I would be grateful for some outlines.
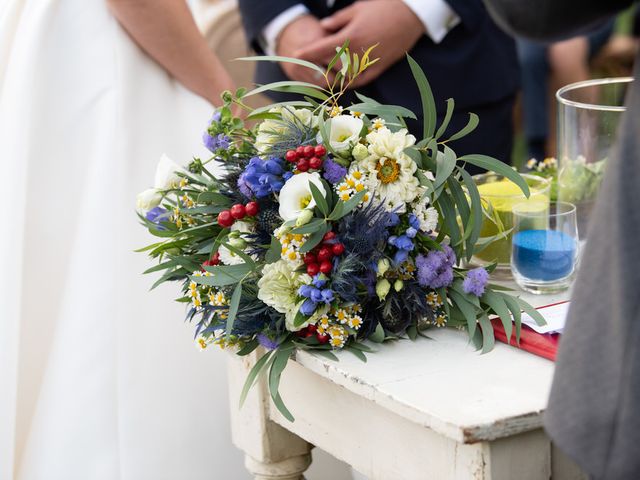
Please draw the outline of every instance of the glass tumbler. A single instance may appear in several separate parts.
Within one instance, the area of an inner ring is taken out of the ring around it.
[[[518,204],[513,207],[513,228],[511,262],[512,273],[517,284],[526,291],[538,294],[555,293],[569,288],[575,275],[579,245],[576,211],[575,205],[565,202],[552,202],[546,205],[527,203]]]

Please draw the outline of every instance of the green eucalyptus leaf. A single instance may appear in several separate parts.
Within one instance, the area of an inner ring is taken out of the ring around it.
[[[311,83],[299,81],[279,81],[263,85],[252,90],[244,96],[248,97],[269,91],[283,92],[288,93],[295,93],[304,95],[324,101],[330,97],[319,87]]]
[[[492,171],[507,178],[518,185],[527,198],[530,196],[529,186],[524,179],[518,172],[508,165],[495,158],[484,155],[476,154],[470,154],[459,158],[460,161],[463,161],[487,170]]]
[[[447,107],[444,119],[434,136],[436,140],[443,136],[450,122],[452,115],[454,111],[455,103],[454,99],[450,98],[446,100],[447,104]]]
[[[385,336],[384,328],[383,328],[381,324],[378,323],[374,331],[368,338],[368,340],[369,340],[376,343],[380,343],[384,342]]]
[[[259,376],[265,369],[268,365],[269,360],[272,358],[274,351],[270,351],[261,356],[256,363],[252,368],[247,376],[241,392],[239,402],[239,406],[242,407],[251,388],[255,384],[259,377]]]
[[[423,119],[423,138],[430,138],[434,136],[437,116],[436,111],[435,102],[431,88],[424,72],[417,62],[409,55],[407,53],[407,58],[409,65],[418,87],[422,103]]]
[[[309,187],[316,205],[320,210],[323,215],[327,216],[329,213],[329,207],[327,201],[325,197],[319,189],[313,182],[309,182]]]
[[[244,57],[238,58],[235,60],[244,61],[260,61],[275,62],[290,63],[298,65],[314,70],[318,72],[324,76],[325,72],[322,68],[316,65],[311,62],[299,59],[282,56],[270,56],[264,55],[266,56],[258,56]]]
[[[243,283],[239,282],[236,286],[234,290],[231,298],[229,303],[229,307],[228,316],[226,322],[226,336],[227,340],[230,338],[234,323],[239,307],[240,300],[242,295]]]
[[[457,140],[467,135],[472,132],[476,128],[479,123],[479,117],[473,113],[469,113],[469,120],[466,126],[462,129],[456,133],[451,136],[448,140],[449,142]]]
[[[314,218],[308,223],[299,227],[297,227],[291,230],[291,234],[308,234],[313,233],[320,229],[322,225],[326,223],[325,219]]]
[[[494,292],[487,289],[481,297],[481,301],[488,305],[500,318],[506,334],[508,341],[511,339],[513,327],[510,311],[503,298]]]
[[[487,353],[493,349],[495,345],[495,337],[493,327],[487,315],[485,313],[479,317],[479,322],[482,333],[482,353]]]

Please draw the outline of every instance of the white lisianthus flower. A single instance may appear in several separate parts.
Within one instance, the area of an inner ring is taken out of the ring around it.
[[[297,109],[293,107],[276,107],[269,110],[270,113],[280,114],[282,119],[265,119],[258,127],[255,144],[255,148],[260,154],[264,154],[270,150],[274,143],[281,139],[282,135],[286,133],[290,128],[292,124],[314,128],[317,126],[317,117],[309,109]]]
[[[327,195],[322,183],[320,175],[316,172],[312,173],[303,172],[293,176],[284,184],[279,194],[279,215],[284,221],[295,220],[300,216],[303,210],[315,208],[315,201],[312,196],[311,190],[309,184],[313,183],[323,195]]]
[[[138,212],[144,215],[150,210],[158,206],[162,199],[162,195],[156,188],[152,188],[144,191],[138,194],[136,200],[136,205]]]
[[[363,121],[359,118],[354,117],[350,115],[338,115],[331,119],[330,126],[329,142],[332,149],[336,152],[340,153],[349,151],[360,141],[360,134],[364,126]]]
[[[220,257],[220,261],[225,265],[235,265],[244,263],[244,260],[238,255],[230,250],[225,245],[221,245],[218,250]],[[238,232],[235,234],[231,233],[231,235],[236,235],[240,238],[246,240],[246,234],[254,232],[254,226],[250,223],[243,221],[235,221],[231,227],[229,232]],[[251,257],[257,260],[256,256]],[[245,248],[245,254],[248,249]],[[226,242],[231,244],[231,241]]]
[[[279,312],[285,314],[286,324],[286,328],[291,331],[296,331],[304,328],[304,326],[294,327],[293,321],[298,311],[298,289],[302,284],[311,284],[311,277],[305,273],[299,273],[292,269],[284,260],[279,260],[271,264],[267,264],[263,267],[262,276],[258,282],[258,292],[257,297],[267,305]]]
[[[176,174],[179,172],[184,172],[184,169],[172,160],[165,154],[163,154],[159,162],[156,170],[154,186],[157,189],[162,190],[166,190],[178,188],[181,178]]]
[[[368,174],[370,191],[374,194],[378,201],[383,202],[387,210],[403,214],[406,210],[406,204],[413,201],[419,193],[419,181],[414,175],[417,169],[417,165],[409,156],[404,153],[405,149],[415,144],[415,137],[407,133],[407,129],[402,129],[396,132],[391,132],[386,126],[369,133],[366,138],[369,144],[368,149],[369,154],[366,158],[359,162],[359,166]]]

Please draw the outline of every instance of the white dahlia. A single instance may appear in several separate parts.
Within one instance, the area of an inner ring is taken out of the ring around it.
[[[417,169],[417,165],[409,156],[404,153],[405,149],[415,144],[415,137],[407,133],[405,128],[394,133],[385,126],[369,133],[367,137],[369,155],[359,162],[360,167],[368,174],[371,191],[379,201],[383,202],[387,210],[402,213],[406,212],[406,203],[412,202],[417,196],[419,192],[419,181],[414,175]]]
[[[279,312],[285,314],[286,328],[291,331],[296,331],[302,329],[305,325],[294,327],[293,321],[298,311],[299,306],[297,300],[298,296],[297,291],[302,284],[311,284],[311,277],[305,273],[299,273],[294,270],[282,259],[270,264],[266,264],[263,268],[262,276],[258,282],[258,298],[267,305]]]

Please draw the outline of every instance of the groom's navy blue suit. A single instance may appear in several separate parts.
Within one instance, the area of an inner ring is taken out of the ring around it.
[[[452,120],[450,130],[455,131],[465,125],[468,118],[467,112],[472,111],[480,115],[480,125],[473,134],[453,144],[457,154],[482,153],[495,156],[504,161],[509,161],[512,142],[512,107],[519,80],[519,69],[513,39],[498,29],[489,16],[480,0],[445,0],[460,18],[460,23],[448,33],[441,43],[436,44],[425,34],[409,53],[423,68],[432,87],[440,116],[444,114],[446,98],[454,98],[456,102],[456,112]],[[294,5],[302,3],[319,19],[354,2],[337,0],[331,9],[327,7],[327,0],[239,0],[240,7],[247,36],[256,51],[263,53],[259,40],[265,27],[278,15]],[[392,66],[375,80],[358,91],[383,103],[401,105],[420,113],[420,98],[407,62],[403,59]],[[265,62],[258,62],[256,82],[262,84],[285,79],[285,75],[279,65]],[[419,124],[411,125],[415,133],[419,133],[417,126],[422,124],[422,118]],[[284,96],[274,94],[273,98],[280,99]]]

